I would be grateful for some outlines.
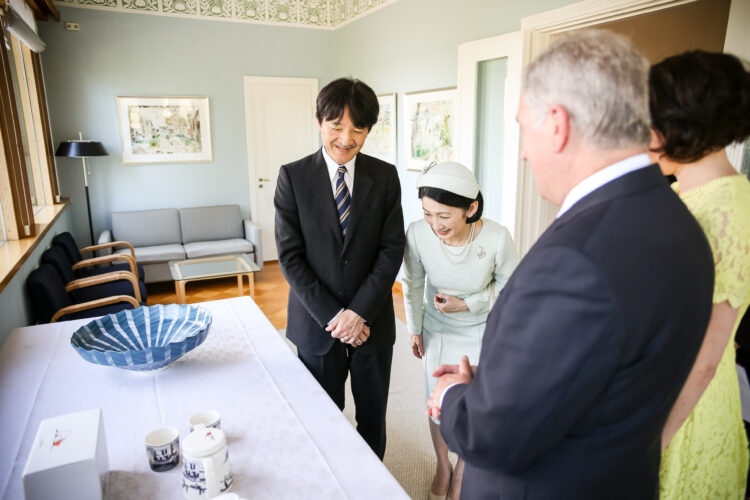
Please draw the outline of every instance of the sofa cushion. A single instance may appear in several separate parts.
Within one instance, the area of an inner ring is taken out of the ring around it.
[[[140,263],[163,262],[174,260],[182,260],[186,259],[186,253],[181,244],[170,244],[169,245],[165,245],[138,247],[135,248],[136,260]],[[129,253],[129,250],[119,250],[115,253]]]
[[[178,209],[169,209],[163,209],[112,213],[112,233],[115,240],[127,241],[135,247],[147,247],[160,245],[177,244],[182,242]],[[137,254],[137,259],[141,260]]]
[[[179,214],[183,243],[203,242],[245,237],[239,206],[234,204],[224,206],[198,207],[180,209]]]
[[[203,241],[190,243],[186,243],[184,246],[188,258],[193,258],[208,257],[217,255],[253,253],[253,245],[244,239],[238,238],[216,241]]]

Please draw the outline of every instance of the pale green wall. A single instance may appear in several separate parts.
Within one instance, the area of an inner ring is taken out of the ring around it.
[[[92,159],[90,185],[95,233],[109,226],[111,211],[239,203],[245,216],[250,216],[242,77],[246,75],[318,78],[321,86],[337,76],[350,75],[367,81],[378,93],[398,92],[401,109],[401,93],[457,85],[457,47],[460,43],[519,30],[521,18],[574,2],[567,0],[536,0],[528,3],[509,0],[401,0],[334,31],[194,20],[61,7],[61,22],[39,22],[39,34],[49,47],[41,54],[54,142],[75,137],[80,129],[86,138],[102,141],[112,156]],[[203,95],[209,97],[214,159],[213,163],[122,166],[115,96]],[[0,344],[11,329],[29,323],[28,301],[23,291],[25,279],[54,234],[70,229],[82,247],[89,242],[82,174],[79,160],[58,159],[61,194],[72,198],[73,204],[0,295]],[[415,175],[401,171],[406,213],[420,214],[413,189]],[[66,21],[80,23],[80,32],[63,30]]]
[[[79,129],[87,138],[101,141],[112,156],[89,159],[92,174],[89,181],[95,234],[109,226],[113,211],[239,203],[244,217],[251,216],[245,129],[243,79],[245,75],[307,77],[328,81],[333,67],[332,35],[330,31],[196,20],[75,8],[60,7],[61,22],[39,22],[39,31],[48,48],[42,54],[51,124],[55,145],[62,139],[77,138]],[[115,98],[121,96],[209,96],[213,162],[207,163],[124,166],[122,162]],[[86,211],[80,160],[61,158],[57,160],[62,195],[73,199],[73,217],[79,242],[88,244]],[[81,31],[66,31],[63,24],[68,21],[79,23]]]
[[[28,258],[0,294],[0,347],[14,328],[30,325],[34,320],[34,316],[30,300],[25,285],[26,279],[31,272],[39,265],[42,252],[51,246],[51,241],[54,236],[60,233],[72,230],[71,213],[68,207],[60,216]]]
[[[403,102],[403,93],[408,92],[457,86],[458,44],[520,30],[522,18],[571,4],[578,0],[539,0],[529,1],[507,0],[400,0],[334,31],[334,42],[336,49],[335,73],[355,76],[367,82],[378,94],[398,92],[399,128]],[[401,130],[398,130],[399,171],[402,183],[404,211],[406,223],[421,216],[421,206],[416,196],[415,186],[417,173],[407,172],[403,167],[405,160]]]
[[[537,0],[530,2],[507,0],[400,0],[334,31],[188,19],[60,7],[61,22],[40,22],[38,32],[49,48],[42,55],[54,143],[84,133],[84,137],[102,141],[112,156],[90,159],[92,175],[89,181],[95,234],[109,226],[111,211],[233,203],[240,204],[244,216],[251,216],[248,178],[242,77],[246,75],[304,77],[317,77],[321,87],[336,76],[351,75],[369,83],[378,92],[404,92],[457,85],[457,48],[460,43],[518,30],[521,18],[569,4],[572,0]],[[119,95],[151,96],[170,95],[200,95],[209,96],[214,159],[212,163],[122,166],[115,97]],[[87,224],[80,161],[57,159],[62,195],[71,197],[76,239],[87,244]],[[80,31],[65,31],[65,21],[79,22]],[[414,185],[414,174],[403,175],[404,187]]]
[[[571,0],[535,0],[531,1],[501,0],[400,0],[334,31],[334,42],[336,46],[336,72],[355,75],[370,83],[379,92],[393,91],[404,92],[456,85],[457,73],[457,46],[462,43],[520,30],[520,22],[522,18],[576,2]]]
[[[331,79],[334,58],[331,31],[192,20],[59,7],[62,18],[60,23],[49,21],[39,23],[39,34],[49,47],[41,54],[54,146],[64,139],[77,138],[79,129],[87,138],[101,141],[112,156],[89,159],[92,174],[89,179],[95,234],[109,226],[111,211],[234,203],[239,204],[245,217],[250,216],[242,77],[246,75],[269,76],[314,77],[325,83]],[[137,96],[203,95],[209,97],[214,160],[210,163],[122,166],[115,99],[117,95]],[[72,198],[72,203],[0,295],[0,346],[13,328],[28,325],[33,319],[25,287],[26,276],[39,264],[40,253],[49,247],[52,236],[64,231],[72,232],[81,247],[88,244],[88,226],[80,160],[60,158],[57,163],[61,194]],[[68,21],[80,23],[80,31],[66,31],[63,24]]]

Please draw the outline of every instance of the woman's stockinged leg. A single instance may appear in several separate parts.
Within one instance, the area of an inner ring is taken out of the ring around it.
[[[455,469],[453,473],[451,483],[448,499],[457,500],[460,498],[460,494],[462,482],[462,478],[464,470],[464,462],[462,459],[458,459]]]
[[[449,459],[448,452],[448,448],[440,433],[439,425],[435,424],[431,419],[428,419],[431,438],[437,459],[437,466],[431,487],[431,493],[438,497],[445,497],[451,483],[452,469],[452,465]]]

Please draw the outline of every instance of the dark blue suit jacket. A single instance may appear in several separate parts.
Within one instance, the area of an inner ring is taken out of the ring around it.
[[[393,165],[361,153],[357,155],[347,238],[342,238],[328,170],[321,150],[293,163],[282,166],[279,172],[274,200],[275,210],[275,235],[281,269],[290,286],[287,322],[287,335],[296,346],[307,353],[321,356],[328,352],[335,341],[324,328],[341,308],[351,309],[364,318],[370,326],[370,339],[357,349],[363,352],[375,352],[391,348],[395,340],[395,318],[392,299],[392,287],[402,261],[405,244],[400,185],[396,169]]]
[[[657,499],[661,430],[701,346],[712,307],[713,265],[711,251],[700,227],[654,165],[632,172],[607,184],[580,200],[542,235],[516,269],[489,315],[476,376],[470,384],[456,386],[446,393],[441,412],[441,431],[449,447],[467,462],[461,498],[546,499]]]

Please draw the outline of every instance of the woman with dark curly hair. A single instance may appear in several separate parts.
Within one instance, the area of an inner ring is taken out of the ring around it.
[[[750,304],[750,182],[732,167],[723,148],[750,136],[750,75],[736,57],[726,54],[694,51],[665,59],[651,68],[649,78],[653,139],[651,147],[653,160],[658,161],[665,175],[674,174],[678,180],[672,185],[704,230],[714,255],[715,279],[712,314],[703,343],[691,372],[669,416],[662,435],[663,450],[660,477],[660,499],[711,498],[734,499],[744,498],[748,458],[748,446],[743,427],[733,339],[740,320]],[[675,248],[681,252],[689,249]]]

